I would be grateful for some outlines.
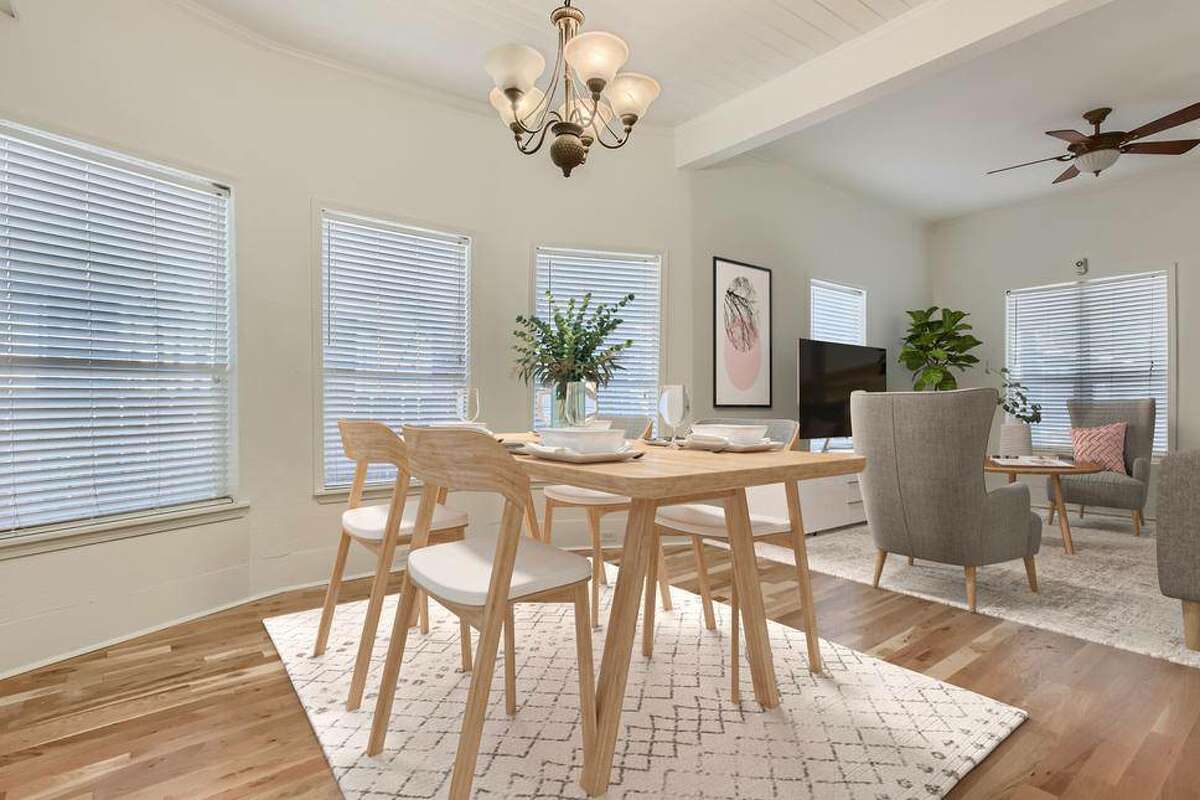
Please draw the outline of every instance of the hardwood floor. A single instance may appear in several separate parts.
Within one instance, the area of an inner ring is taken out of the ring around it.
[[[322,589],[293,592],[250,604],[0,682],[0,798],[224,798],[339,797],[324,758],[260,619],[321,604]],[[1031,717],[951,793],[953,798],[1200,798],[1200,671],[816,573],[813,584],[823,637],[1023,708]],[[768,615],[781,622],[801,627],[793,568],[762,562]],[[690,548],[667,556],[673,584],[696,590]],[[728,600],[729,562],[722,552],[709,549],[711,586],[718,599]],[[359,580],[343,588],[344,600],[365,598],[367,583]]]

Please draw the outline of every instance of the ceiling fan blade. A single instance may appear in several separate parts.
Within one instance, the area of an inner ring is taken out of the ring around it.
[[[1064,155],[1051,157],[1023,163],[1010,166],[990,171],[985,174],[989,175],[1031,165],[1053,161],[1061,161],[1070,160],[1071,156]]]
[[[1121,148],[1122,152],[1136,154],[1182,155],[1200,144],[1200,139],[1191,139],[1189,140],[1178,140],[1147,142],[1134,143]]]
[[[1064,140],[1070,143],[1077,143],[1086,141],[1089,137],[1075,130],[1056,130],[1052,131],[1047,131],[1046,134],[1053,137]]]
[[[1069,168],[1059,175],[1052,183],[1057,184],[1072,179],[1080,174],[1079,169],[1073,163]]]
[[[1195,120],[1200,119],[1200,103],[1196,103],[1146,124],[1130,132],[1126,136],[1125,141],[1130,141],[1151,135]]]

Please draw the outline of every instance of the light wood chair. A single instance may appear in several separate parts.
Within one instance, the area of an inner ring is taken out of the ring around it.
[[[707,503],[690,503],[661,507],[656,514],[655,534],[661,548],[661,537],[665,535],[687,536],[691,539],[706,629],[713,630],[716,626],[704,547],[706,541],[727,543],[729,538],[724,506]],[[811,612],[811,591],[805,572],[799,568],[806,556],[800,538],[804,535],[799,513],[798,489],[794,483],[783,487],[789,511],[787,519],[750,511],[751,537],[756,540],[768,537],[787,535],[794,552],[797,566],[798,587],[803,613]],[[767,424],[768,437],[785,449],[794,449],[798,436],[798,423],[792,420],[732,419],[701,420],[695,424]],[[735,572],[731,589],[731,695],[734,702],[740,702],[739,618],[738,586]],[[644,609],[643,638],[643,654],[649,658],[653,650],[653,603],[647,603]],[[647,570],[646,593],[652,592],[657,564],[652,561]]]
[[[376,554],[376,566],[347,702],[349,710],[360,708],[381,612],[397,546],[411,544],[416,507],[405,507],[410,478],[405,442],[390,428],[381,422],[340,420],[338,424],[345,455],[356,463],[350,490],[348,508],[342,515],[342,531],[322,611],[313,654],[318,657],[325,651],[352,541]],[[441,493],[432,518],[431,535],[436,542],[462,540],[468,522],[468,515],[445,507],[445,493]],[[396,469],[391,498],[388,504],[363,506],[361,502],[370,465],[390,465]],[[463,623],[463,670],[470,670],[470,629]],[[422,601],[420,619],[422,632],[428,632],[427,605]]]
[[[461,429],[404,427],[412,473],[425,484],[366,753],[378,755],[384,744],[410,624],[417,610],[419,590],[481,632],[449,792],[450,800],[464,800],[469,797],[486,713],[499,638],[503,629],[507,643],[513,642],[513,606],[517,603],[572,603],[574,608],[584,754],[591,753],[596,737],[595,682],[593,670],[587,583],[592,573],[587,559],[534,539],[521,537],[522,518],[530,496],[529,480],[505,448],[485,433]],[[498,534],[427,546],[438,495],[444,489],[500,494],[505,502]],[[505,660],[505,685],[511,689],[516,681],[515,661],[510,648]],[[514,692],[508,691],[508,713],[515,713]]]
[[[602,517],[607,514],[630,510],[630,498],[615,494],[567,485],[550,485],[543,488],[544,504],[542,527],[545,542],[551,543],[554,509],[559,508],[582,508],[586,512],[591,539],[593,572],[591,605],[592,625],[599,628],[599,586],[607,583],[605,572],[600,525]],[[624,428],[626,437],[645,439],[651,435],[653,421],[646,417],[606,417],[616,428]],[[658,548],[657,562],[658,588],[664,610],[670,611],[672,607],[663,549],[660,541]]]

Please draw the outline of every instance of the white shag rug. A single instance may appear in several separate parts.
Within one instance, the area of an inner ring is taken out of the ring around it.
[[[1023,562],[1015,561],[979,568],[977,575],[977,611],[984,614],[1199,668],[1200,654],[1184,647],[1180,602],[1161,595],[1157,578],[1156,545],[1152,526],[1139,537],[1134,537],[1131,523],[1125,519],[1088,514],[1082,522],[1072,510],[1070,520],[1076,555],[1065,555],[1057,523],[1044,527],[1041,549],[1036,558],[1039,593],[1029,591]],[[815,571],[869,584],[872,579],[876,549],[867,525],[817,535],[806,540],[810,566]],[[905,556],[891,555],[886,562],[879,588],[966,608],[963,568],[921,561],[910,567]],[[795,561],[789,548],[762,543],[757,545],[759,556],[791,565]]]
[[[608,798],[873,798],[927,798],[943,796],[1027,717],[1023,711],[823,640],[826,673],[817,677],[808,673],[804,633],[772,622],[770,632],[782,697],[781,707],[764,713],[753,700],[748,666],[743,665],[742,706],[730,702],[728,683],[729,608],[718,604],[719,631],[704,631],[698,596],[674,589],[674,612],[658,612],[654,658],[646,661],[635,646]],[[366,601],[338,606],[328,650],[320,659],[310,657],[320,609],[264,620],[345,797],[355,799],[444,797],[447,793],[470,676],[459,672],[458,621],[434,603],[429,636],[410,635],[384,752],[374,758],[364,755],[395,597],[388,599],[363,708],[349,713],[344,704]],[[569,605],[522,605],[516,610],[518,711],[512,719],[504,713],[502,657],[498,662],[474,785],[474,796],[505,798],[584,798],[577,782],[582,764],[573,622]],[[596,665],[600,663],[603,629],[594,634]],[[606,612],[612,589],[603,590],[602,601]]]

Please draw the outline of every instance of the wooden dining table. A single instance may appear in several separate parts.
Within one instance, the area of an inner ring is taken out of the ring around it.
[[[657,446],[639,441],[630,444],[644,454],[633,461],[575,464],[522,455],[516,459],[532,481],[565,484],[622,495],[631,498],[618,573],[609,615],[596,695],[597,734],[593,752],[586,754],[580,784],[589,795],[601,795],[607,790],[620,723],[642,592],[649,558],[656,557],[653,534],[656,510],[659,506],[704,501],[724,506],[734,573],[738,586],[754,695],[764,710],[780,704],[776,672],[770,648],[764,602],[757,569],[746,490],[750,486],[783,483],[793,534],[798,534],[797,563],[810,670],[821,671],[817,623],[804,545],[798,481],[859,473],[866,467],[864,457],[848,453],[814,453],[792,450],[745,453],[722,453]],[[534,441],[533,433],[499,434],[503,441]]]

